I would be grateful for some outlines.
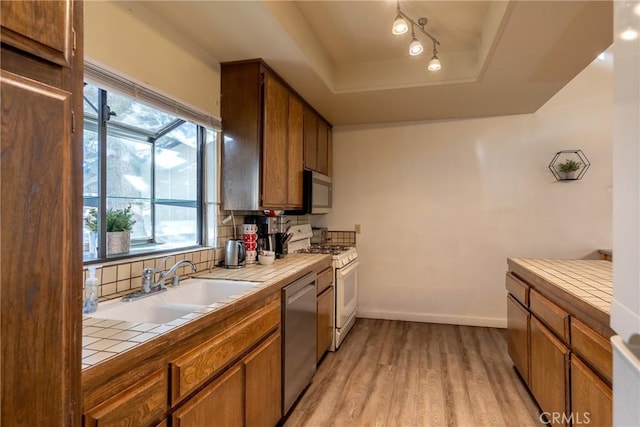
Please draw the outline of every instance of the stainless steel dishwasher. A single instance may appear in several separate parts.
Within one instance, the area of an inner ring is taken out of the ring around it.
[[[306,275],[282,289],[283,305],[282,315],[283,335],[282,343],[283,407],[283,414],[286,415],[302,392],[309,384],[316,370],[316,327],[317,317],[316,284],[317,274],[313,272]]]

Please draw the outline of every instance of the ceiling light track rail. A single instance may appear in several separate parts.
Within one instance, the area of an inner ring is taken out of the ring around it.
[[[438,55],[437,46],[441,45],[437,38],[436,38],[425,29],[428,20],[424,17],[419,18],[417,22],[406,14],[400,9],[399,0],[397,2],[397,14],[392,27],[392,35],[401,35],[407,33],[409,29],[409,23],[411,30],[411,41],[409,47],[409,54],[412,56],[420,55],[424,50],[422,43],[415,37],[415,29],[417,29],[431,40],[433,44],[433,54],[427,68],[430,71],[439,71],[442,67]]]

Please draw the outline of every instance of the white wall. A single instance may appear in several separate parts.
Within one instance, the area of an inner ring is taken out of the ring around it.
[[[431,123],[410,123],[334,129],[334,210],[330,215],[312,219],[316,225],[327,225],[332,230],[353,230],[356,223],[363,227],[356,244],[361,261],[359,305],[360,315],[368,317],[493,326],[506,326],[504,277],[507,257],[582,258],[601,248],[610,248],[612,244],[612,82],[610,61],[595,61],[535,114]],[[564,149],[582,149],[592,164],[582,181],[557,183],[547,167],[556,152]]]
[[[104,1],[86,1],[84,5],[85,58],[183,103],[216,117],[220,117],[220,68],[217,60],[201,49],[183,35],[169,27],[165,22],[136,2]]]

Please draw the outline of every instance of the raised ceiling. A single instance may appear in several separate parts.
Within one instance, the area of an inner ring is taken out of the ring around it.
[[[390,30],[396,11],[396,1],[146,1],[141,4],[188,37],[221,62],[261,57],[300,94],[334,125],[347,125],[492,116],[534,112],[612,43],[612,1],[400,1],[400,8],[415,20],[421,17],[428,18],[427,30],[442,42],[438,49],[443,68],[439,73],[426,71],[432,48],[430,40],[417,34],[425,47],[425,53],[418,57],[408,56],[409,35],[393,36]]]

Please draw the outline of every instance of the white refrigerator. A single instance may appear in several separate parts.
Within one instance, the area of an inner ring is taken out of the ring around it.
[[[638,35],[640,31],[640,1],[614,1],[614,87],[613,186],[613,300],[611,314],[611,327],[618,335],[612,337],[613,357],[613,422],[616,427],[640,427],[640,43]]]

